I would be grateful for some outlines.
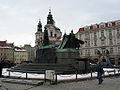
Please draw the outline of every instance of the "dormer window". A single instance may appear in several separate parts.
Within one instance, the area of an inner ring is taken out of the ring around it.
[[[110,23],[108,23],[109,28],[111,26],[113,25]]]
[[[106,26],[104,24],[100,24],[100,27],[103,28]]]

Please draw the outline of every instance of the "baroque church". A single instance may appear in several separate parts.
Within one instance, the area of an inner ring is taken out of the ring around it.
[[[62,33],[58,27],[56,25],[55,27],[55,22],[51,13],[51,10],[49,10],[49,13],[47,17],[47,24],[43,27],[45,28],[43,29],[48,31],[48,36],[50,44],[59,44],[60,40],[61,42]],[[40,47],[43,46],[44,32],[42,29],[42,24],[40,20],[39,21],[39,22],[37,26],[37,32],[35,34],[36,37],[35,44],[36,47]]]

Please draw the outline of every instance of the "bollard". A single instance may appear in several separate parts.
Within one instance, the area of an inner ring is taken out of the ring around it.
[[[119,74],[120,70],[118,70],[118,76],[120,73]]]
[[[77,70],[76,72],[76,82],[78,78],[77,75]]]
[[[92,69],[91,72],[91,79],[93,77],[92,74]]]
[[[9,70],[8,75],[10,78],[10,72]]]
[[[55,74],[55,82],[57,85],[57,74]]]
[[[46,82],[46,72],[44,75],[44,82]]]
[[[27,72],[26,74],[26,80],[28,77]]]
[[[115,72],[115,68],[114,71],[114,77],[116,73]]]

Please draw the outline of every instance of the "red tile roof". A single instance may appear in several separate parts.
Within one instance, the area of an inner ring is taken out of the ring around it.
[[[109,27],[113,27],[118,25],[117,22],[118,21],[114,21],[110,22],[102,23],[104,26],[105,27],[100,27],[101,23],[99,24],[94,24],[97,25],[97,29]],[[77,32],[81,32],[85,30],[86,28],[87,27],[83,27],[78,29],[80,30]],[[89,30],[96,29],[95,27],[94,29],[94,25],[88,26],[89,28]],[[111,25],[107,25],[110,23],[111,23]]]

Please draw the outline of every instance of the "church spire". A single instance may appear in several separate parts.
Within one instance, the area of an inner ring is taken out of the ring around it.
[[[51,15],[51,9],[49,9],[49,15]]]
[[[37,31],[43,32],[42,31],[42,24],[40,19],[39,18],[38,28],[37,26]]]
[[[47,17],[47,24],[54,24],[55,23],[52,16],[51,11],[51,9],[49,9],[49,13]]]

